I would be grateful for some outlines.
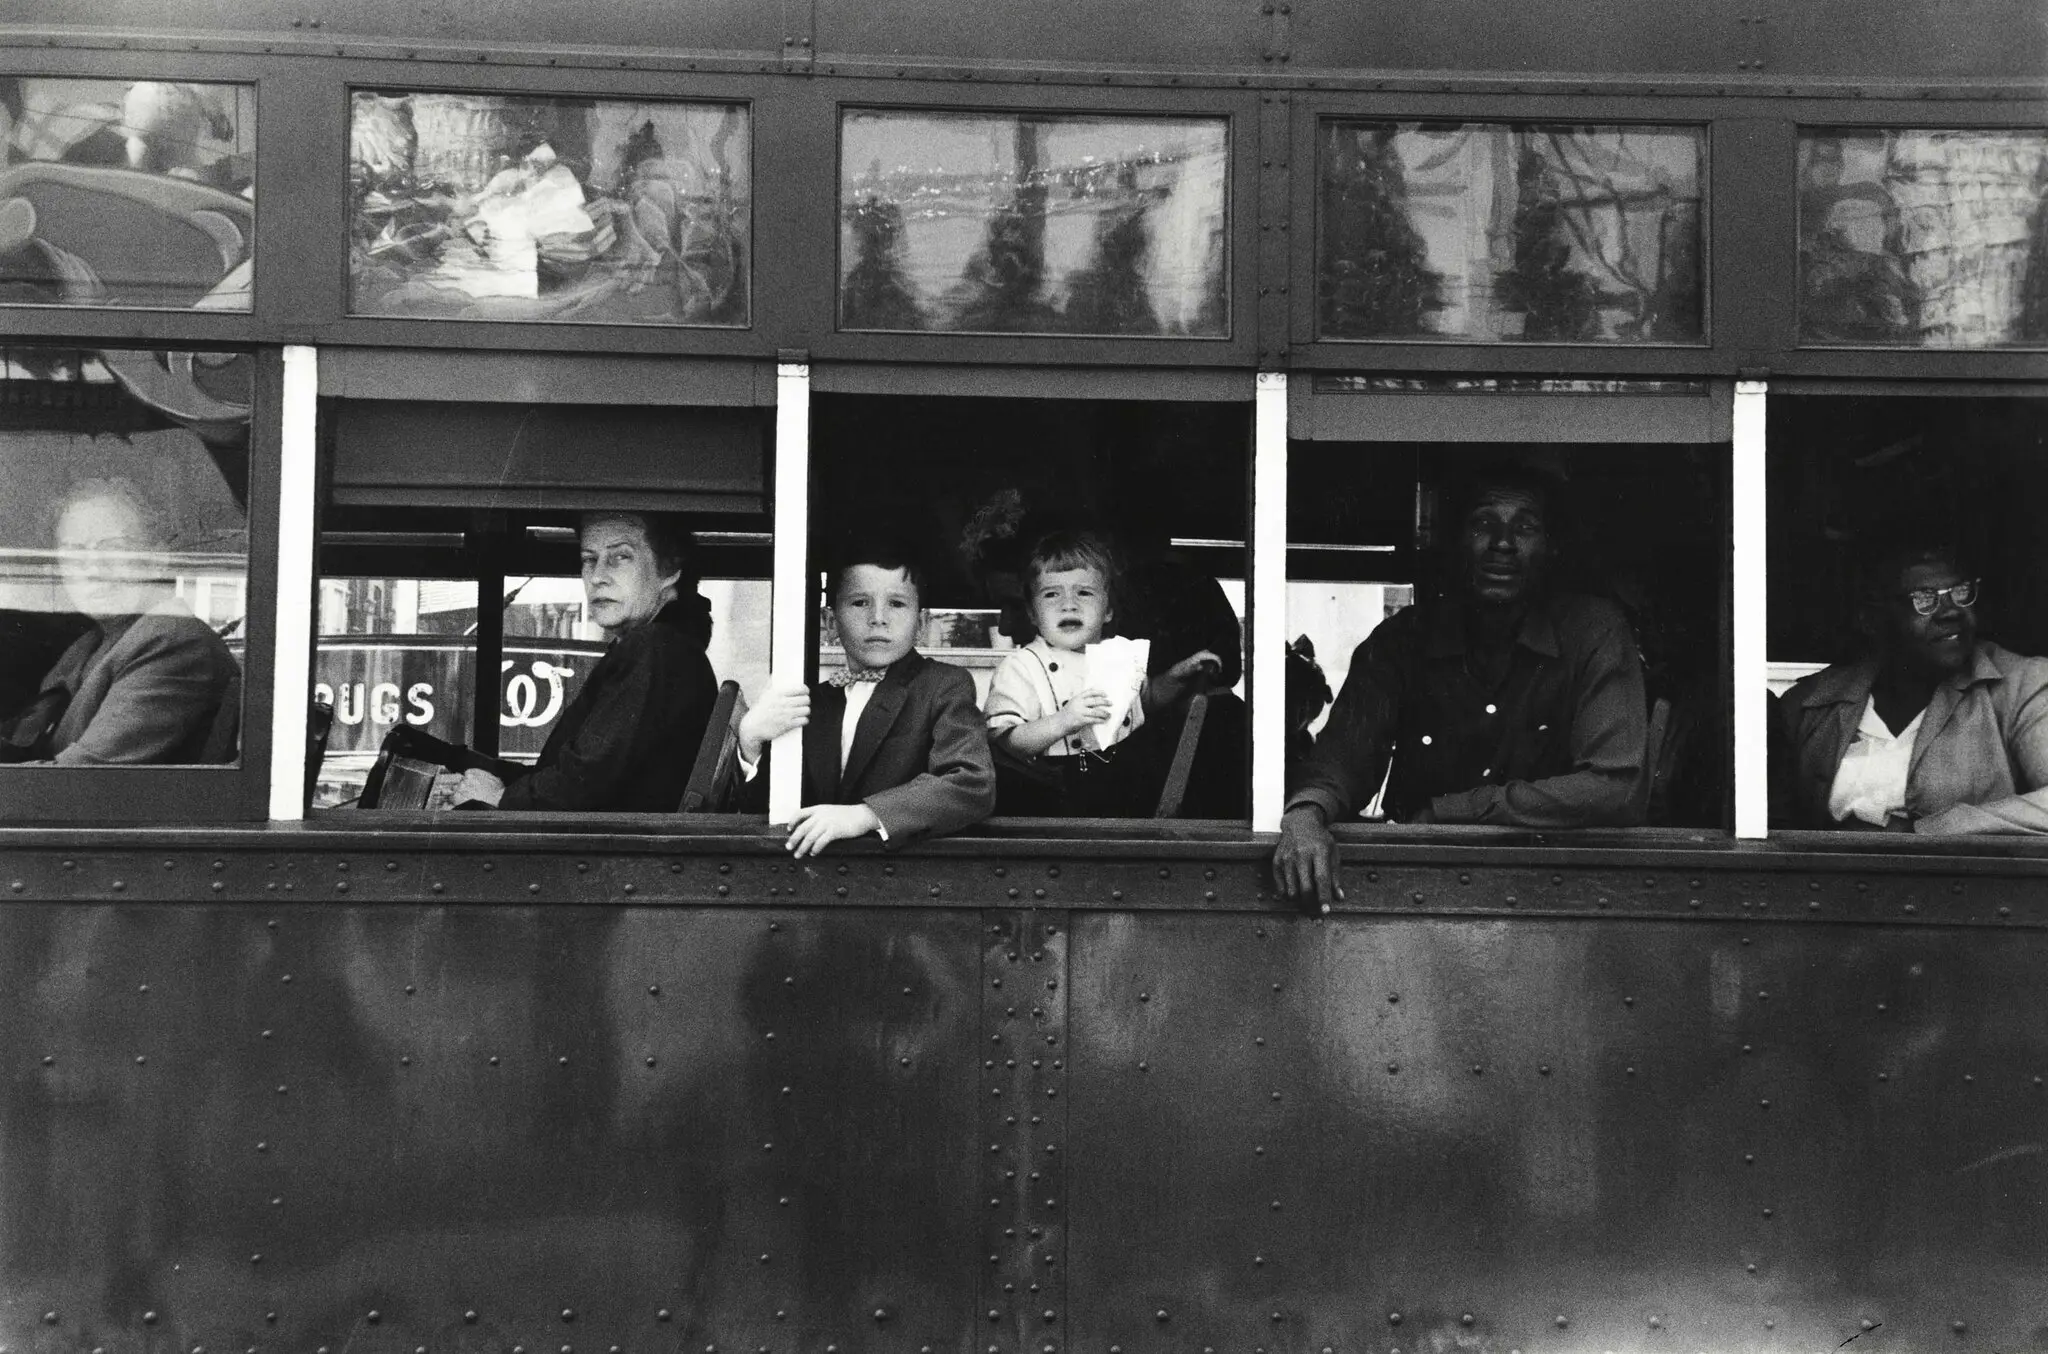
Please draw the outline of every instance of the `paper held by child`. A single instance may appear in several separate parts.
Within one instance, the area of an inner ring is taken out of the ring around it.
[[[1122,721],[1146,682],[1150,640],[1114,636],[1088,645],[1085,650],[1090,684],[1105,694],[1109,701],[1109,715],[1093,728],[1094,735],[1100,747],[1107,748],[1123,737]]]

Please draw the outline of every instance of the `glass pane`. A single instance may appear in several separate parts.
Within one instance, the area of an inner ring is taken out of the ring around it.
[[[1221,119],[1030,117],[961,113],[855,111],[844,114],[841,137],[840,325],[843,329],[1219,337],[1227,335],[1227,123]]]
[[[234,762],[239,754],[243,626],[246,606],[248,445],[252,359],[236,354],[0,348],[0,571],[0,761],[78,766]]]
[[[187,308],[245,312],[250,308],[254,220],[254,89],[240,85],[0,76],[0,303]]]
[[[1320,164],[1318,318],[1325,338],[1453,338],[1470,341],[1621,343],[1691,343],[1703,338],[1702,191],[1706,137],[1701,128],[1326,122]]]
[[[2039,345],[2048,337],[2048,131],[1828,130],[1800,134],[1800,335],[1803,342],[1966,348]]]
[[[615,100],[577,100],[489,94],[356,91],[351,128],[351,310],[358,314],[498,320],[726,326],[750,323],[750,116],[745,105]]]

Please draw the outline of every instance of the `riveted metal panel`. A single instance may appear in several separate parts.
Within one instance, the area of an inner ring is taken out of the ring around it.
[[[39,1350],[540,1350],[929,1351],[964,1339],[975,1277],[977,922],[971,913],[705,911],[608,908],[21,906],[0,911],[0,1345]]]
[[[983,1348],[992,1354],[1056,1354],[1066,1344],[1066,1272],[1067,1018],[1067,916],[1030,909],[982,913],[981,1126],[987,1149],[982,1153],[982,1188],[987,1197],[977,1305]]]
[[[2048,1012],[2035,997],[2048,966],[2048,938],[1878,927],[1501,920],[1296,919],[1148,914],[1077,917],[1073,1007],[1072,1326],[1080,1342],[1134,1354],[1149,1350],[1825,1349],[1880,1325],[1894,1348],[2022,1349],[2043,1321],[2039,1276],[2048,1261],[2048,1172],[2038,1147],[2048,1122]]]

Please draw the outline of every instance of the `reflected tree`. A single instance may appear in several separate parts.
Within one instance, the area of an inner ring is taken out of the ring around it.
[[[1097,219],[1093,259],[1089,265],[1071,275],[1064,327],[1072,332],[1103,334],[1155,334],[1161,330],[1144,277],[1150,249],[1147,205],[1140,198],[1134,206],[1105,213]],[[1136,198],[1138,191],[1134,170],[1126,165],[1119,177],[1119,185]]]
[[[843,283],[840,304],[842,326],[851,329],[888,330],[925,330],[931,326],[909,283],[903,264],[903,215],[900,206],[872,194],[852,207],[849,220],[854,259]]]
[[[990,214],[983,243],[968,260],[959,283],[948,293],[956,316],[953,328],[969,331],[1008,332],[1055,332],[1059,327],[1059,315],[1043,296],[1045,276],[1045,222],[1048,188],[1040,172],[1042,124],[1020,121],[1015,130],[1015,191],[1010,201]]]
[[[1387,127],[1333,128],[1325,162],[1320,312],[1322,332],[1333,337],[1377,337],[1429,333],[1428,316],[1444,308],[1442,275],[1428,267],[1425,241],[1412,222],[1402,161],[1395,143],[1397,128]]]
[[[1574,253],[1562,206],[1548,166],[1531,144],[1523,143],[1517,159],[1517,193],[1512,266],[1497,275],[1501,306],[1524,314],[1523,339],[1543,341],[1581,341],[1599,337],[1598,290],[1573,264]]]

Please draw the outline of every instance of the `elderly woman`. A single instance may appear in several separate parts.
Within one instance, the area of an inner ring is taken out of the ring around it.
[[[455,801],[520,810],[676,812],[716,695],[717,682],[705,653],[711,634],[708,603],[698,593],[691,538],[665,514],[601,511],[584,514],[580,526],[582,573],[589,616],[611,643],[551,732],[533,769],[507,782],[484,770],[465,771]]]
[[[238,663],[223,641],[180,602],[162,564],[172,542],[161,517],[131,480],[89,479],[74,485],[59,506],[55,533],[60,582],[69,604],[93,622],[45,675],[37,697],[6,731],[2,760],[50,761],[66,766],[224,762],[235,760],[238,723]]]

